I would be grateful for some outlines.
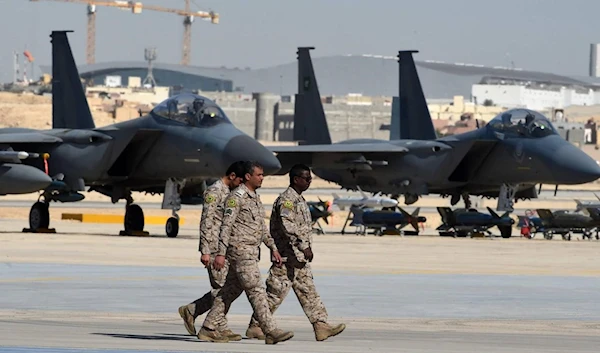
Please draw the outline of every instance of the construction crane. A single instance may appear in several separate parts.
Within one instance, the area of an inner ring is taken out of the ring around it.
[[[208,12],[202,11],[198,11],[194,12],[190,10],[190,0],[185,0],[185,9],[183,10],[151,5],[144,5],[140,2],[128,1],[73,0],[45,0],[48,1],[54,1],[87,4],[87,17],[88,15],[87,30],[86,63],[91,64],[95,63],[95,47],[96,25],[96,6],[101,6],[114,7],[122,9],[130,9],[133,14],[140,14],[143,9],[155,11],[173,13],[184,17],[184,31],[182,53],[181,65],[189,65],[191,48],[191,25],[195,17],[199,17],[210,21],[214,24],[219,24],[219,15],[212,11]],[[29,0],[37,2],[41,0]]]

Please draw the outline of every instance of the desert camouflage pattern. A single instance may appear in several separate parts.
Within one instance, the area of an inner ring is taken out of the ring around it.
[[[265,216],[264,208],[258,195],[242,184],[229,195],[225,202],[225,210],[219,240],[218,254],[226,256],[229,263],[229,269],[224,286],[215,298],[214,303],[205,320],[203,326],[213,330],[223,325],[222,321],[228,312],[232,302],[236,299],[245,291],[260,327],[266,335],[276,329],[276,324],[269,308],[266,292],[258,265],[260,244],[265,243],[273,252],[278,250],[269,233],[264,220]]]
[[[204,194],[204,201],[200,225],[200,242],[199,249],[202,254],[207,254],[211,255],[210,262],[212,264],[218,248],[218,238],[224,210],[223,206],[226,198],[230,192],[229,188],[220,178],[207,188]],[[229,266],[227,260],[223,269],[217,270],[210,266],[207,269],[211,286],[212,289],[200,298],[186,306],[195,319],[211,309],[215,297],[224,285]],[[219,330],[227,329],[227,320],[223,317],[220,321]]]
[[[303,251],[312,245],[312,222],[309,208],[303,196],[298,194],[293,188],[289,187],[274,201],[270,222],[270,232],[282,257],[294,257],[299,262],[306,262]]]
[[[260,244],[263,243],[272,250],[277,250],[275,243],[268,230],[265,221],[266,216],[263,205],[258,194],[249,190],[243,183],[234,190],[229,195],[226,199],[224,215],[219,237],[219,245],[217,254],[237,259],[258,259]]]
[[[194,319],[210,310],[213,304],[215,298],[224,285],[229,268],[229,263],[226,259],[224,269],[217,270],[210,266],[207,269],[209,277],[210,283],[212,289],[203,296],[191,303],[187,306]],[[224,317],[220,322],[219,330],[223,330],[227,328],[227,321]],[[214,262],[214,256],[211,256],[210,263]]]
[[[275,312],[292,288],[296,295],[307,317],[311,323],[322,322],[327,322],[328,315],[325,307],[316,289],[310,264],[306,260],[302,250],[312,246],[312,223],[308,206],[304,198],[290,187],[276,199],[271,216],[271,234],[283,257],[288,257],[283,267],[271,266],[266,284],[270,311]],[[253,326],[257,325],[257,317],[253,316],[249,325]]]
[[[286,297],[292,287],[306,316],[311,323],[322,322],[326,323],[328,319],[327,311],[316,289],[310,264],[306,263],[292,262],[286,262],[283,267],[271,266],[267,280],[267,298],[269,307],[272,313],[274,313]],[[253,315],[250,324],[252,326],[259,326],[256,315]]]
[[[200,226],[200,236],[199,251],[203,254],[207,254],[211,255],[216,253],[218,248],[218,240],[221,223],[222,223],[224,208],[223,206],[226,198],[230,193],[229,187],[220,179],[207,188],[204,194],[204,200]]]

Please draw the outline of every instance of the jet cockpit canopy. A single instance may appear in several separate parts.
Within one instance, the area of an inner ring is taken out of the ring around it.
[[[188,93],[185,93],[173,96],[162,102],[151,111],[153,115],[172,120],[188,125],[196,127],[208,127],[223,123],[227,123],[231,124],[231,122],[222,110],[216,103],[209,99],[199,95]]]
[[[512,109],[501,113],[491,120],[488,125],[496,132],[508,135],[516,135],[520,137],[540,138],[558,133],[552,124],[545,116],[538,112],[526,109]]]

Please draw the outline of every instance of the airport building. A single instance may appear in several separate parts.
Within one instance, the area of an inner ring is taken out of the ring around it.
[[[416,53],[415,57],[424,92],[428,100],[452,100],[454,96],[464,96],[467,101],[477,104],[496,105],[507,107],[525,107],[533,109],[563,108],[572,105],[591,105],[600,103],[600,77],[577,77],[530,71],[509,67],[489,67],[473,64],[418,60],[423,54]],[[257,92],[267,92],[283,96],[293,96],[297,89],[297,64],[293,55],[289,63],[261,69],[241,68],[183,66],[175,64],[154,63],[152,72],[157,85],[177,87],[187,90],[237,92],[249,94]],[[396,96],[398,91],[398,64],[395,56],[366,55],[354,55],[318,57],[318,50],[313,50],[313,62],[321,94],[325,96],[353,96],[389,97]],[[129,77],[140,77],[142,84],[148,72],[148,62],[108,62],[79,66],[82,77],[102,86],[109,77],[127,86]],[[590,58],[590,73],[600,71],[592,68],[592,62],[600,61],[593,49]],[[359,98],[355,98],[357,104],[367,104]],[[42,67],[47,73],[50,67]]]

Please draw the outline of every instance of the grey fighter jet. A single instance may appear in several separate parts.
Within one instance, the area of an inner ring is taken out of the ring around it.
[[[19,151],[41,154],[49,153],[47,178],[43,178],[38,171],[46,170],[41,159],[20,159],[21,166],[28,168],[18,172],[27,176],[22,183],[28,184],[31,191],[47,186],[31,210],[29,222],[31,231],[48,229],[50,220],[48,208],[51,201],[70,202],[82,200],[85,187],[110,197],[114,204],[121,199],[127,200],[124,222],[125,234],[144,232],[144,215],[140,206],[133,203],[132,192],[164,193],[162,209],[172,209],[173,215],[166,223],[166,232],[169,237],[177,237],[179,226],[177,212],[183,204],[198,204],[202,202],[202,195],[207,180],[219,178],[231,163],[240,160],[256,160],[264,166],[265,174],[275,173],[281,166],[276,157],[262,145],[236,128],[217,104],[205,97],[189,94],[173,96],[155,107],[148,115],[100,128],[95,127],[68,41],[67,31],[53,31],[51,36],[53,68],[52,97],[53,111],[53,128],[49,130],[15,129],[0,129],[0,141],[4,154]]]
[[[487,125],[474,131],[442,138],[436,136],[412,56],[413,51],[400,51],[398,56],[400,65],[399,121],[392,121],[391,140],[364,139],[346,140],[332,144],[310,56],[309,48],[298,48],[299,76],[295,107],[294,135],[303,146],[271,146],[283,166],[279,173],[285,173],[293,163],[303,163],[311,165],[315,174],[344,188],[355,190],[359,187],[365,191],[404,196],[406,204],[413,204],[422,195],[431,194],[452,195],[451,205],[456,204],[462,195],[469,208],[468,195],[498,197],[497,211],[512,211],[514,199],[537,198],[536,184],[579,184],[591,182],[600,177],[600,166],[584,152],[560,137],[548,119],[538,112],[525,109],[515,109],[501,113]]]

